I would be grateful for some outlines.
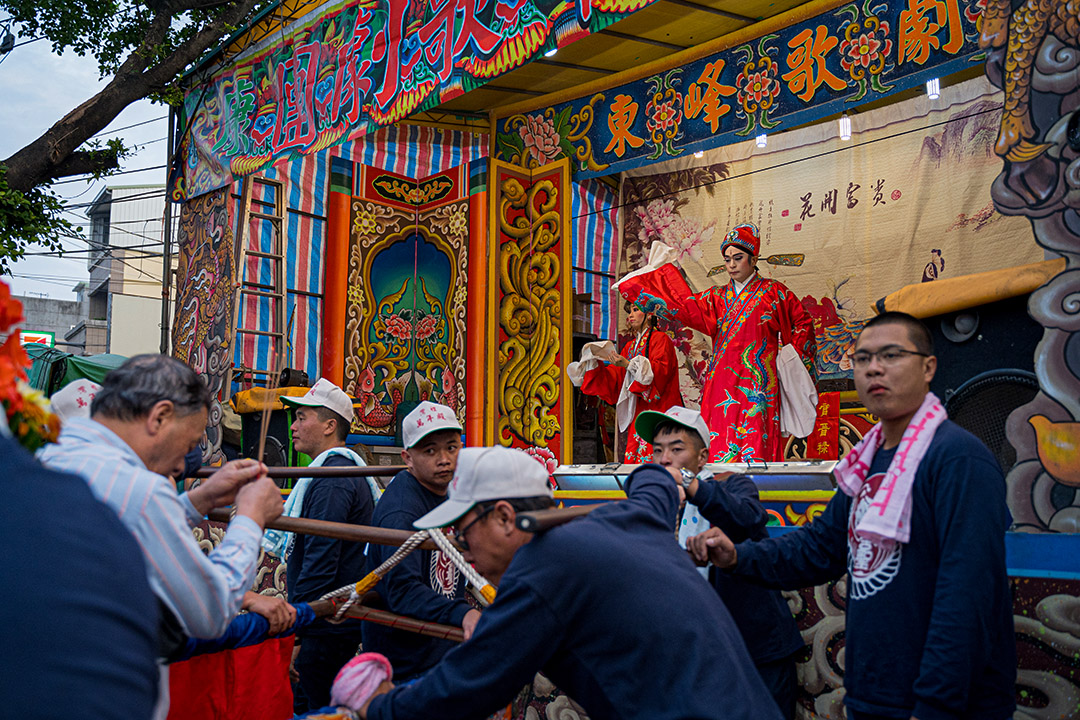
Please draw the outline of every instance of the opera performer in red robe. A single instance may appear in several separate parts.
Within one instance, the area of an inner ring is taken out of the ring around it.
[[[700,411],[711,432],[710,458],[711,462],[782,461],[784,445],[781,437],[777,355],[783,344],[791,344],[813,379],[814,375],[815,333],[812,319],[793,292],[782,283],[756,274],[760,240],[756,226],[747,223],[731,229],[720,247],[730,279],[726,285],[694,293],[678,268],[666,259],[675,255],[664,246],[652,248],[649,265],[616,283],[624,298],[647,311],[671,319],[713,337],[712,355],[705,376]]]
[[[572,381],[587,395],[595,396],[616,407],[617,424],[620,431],[630,430],[623,459],[624,463],[645,463],[654,461],[652,447],[633,431],[633,423],[639,413],[648,410],[665,411],[674,405],[682,405],[682,397],[679,388],[679,367],[672,340],[664,333],[656,329],[656,318],[632,305],[628,314],[628,327],[635,337],[624,345],[620,355],[610,342],[591,343],[584,348],[581,360],[567,369]]]

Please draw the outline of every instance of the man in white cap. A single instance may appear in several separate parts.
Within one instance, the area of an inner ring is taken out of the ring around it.
[[[320,379],[300,398],[283,397],[282,401],[294,408],[295,419],[290,429],[294,448],[313,457],[312,467],[364,466],[363,458],[344,446],[353,416],[353,402],[344,391],[326,379]],[[286,579],[290,603],[312,602],[324,594],[363,578],[365,563],[362,544],[311,535],[295,535],[287,560]],[[320,619],[297,634],[299,645],[294,664],[299,680],[295,703],[298,712],[328,705],[333,680],[340,667],[357,652],[361,636],[359,621],[349,621],[336,626]],[[285,513],[297,517],[370,526],[376,497],[367,477],[358,476],[306,478],[299,481],[290,496]]]
[[[481,618],[472,637],[449,652],[435,668],[415,682],[372,698],[361,714],[373,719],[424,720],[434,717],[450,720],[485,717],[502,707],[540,671],[584,708],[592,720],[612,720],[616,718],[778,720],[781,716],[754,667],[729,613],[676,542],[670,529],[680,501],[673,475],[653,463],[636,469],[626,480],[627,500],[601,506],[589,515],[532,536],[516,526],[518,513],[550,506],[553,500],[546,470],[522,450],[496,447],[462,449],[448,500],[415,523],[419,529],[452,525],[465,557],[484,576],[498,585],[498,596]]]
[[[679,471],[687,503],[677,528],[680,545],[685,548],[689,538],[705,531],[710,523],[734,538],[756,540],[767,539],[767,516],[754,483],[748,476],[727,474],[717,480],[705,467],[709,457],[710,431],[699,411],[675,405],[665,412],[645,411],[636,418],[635,430],[642,439],[652,444],[654,462]],[[710,566],[702,570],[733,617],[761,678],[787,720],[794,720],[798,685],[795,657],[805,646],[789,607],[780,592],[737,578]]]
[[[402,458],[408,468],[394,477],[380,501],[373,518],[375,526],[412,531],[414,522],[444,501],[457,464],[462,428],[453,410],[447,406],[425,401],[406,416],[402,426],[403,444]],[[413,551],[387,574],[374,589],[382,606],[393,612],[431,622],[461,626],[467,635],[472,633],[480,612],[470,606],[465,596],[465,580],[451,561],[439,551]],[[435,665],[455,643],[368,623],[363,628],[364,651],[383,653],[391,662],[398,682],[415,678]],[[369,545],[368,552],[368,571],[381,564],[395,551],[395,547]]]

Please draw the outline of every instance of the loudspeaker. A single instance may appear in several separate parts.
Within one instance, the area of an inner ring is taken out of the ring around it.
[[[272,410],[262,461],[269,466],[288,466],[296,464],[290,452],[290,424],[288,411],[284,409]],[[262,427],[263,411],[242,414],[241,437],[241,456],[247,458],[254,458],[258,451],[259,437]]]
[[[1039,385],[1034,373],[1021,370],[993,370],[978,375],[961,385],[945,404],[949,418],[982,440],[998,460],[1003,472],[1007,472],[1016,463],[1016,452],[1008,440],[1005,430],[1008,417],[1017,408],[1031,401],[1039,391]]]
[[[930,389],[945,402],[966,382],[979,375],[993,370],[1010,369],[1033,372],[1035,349],[1043,334],[1043,328],[1027,314],[1028,294],[990,303],[961,311],[922,319],[933,336],[939,366]]]

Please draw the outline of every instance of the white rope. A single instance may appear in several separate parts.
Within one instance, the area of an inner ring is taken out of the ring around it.
[[[431,537],[441,550],[455,565],[462,573],[470,584],[473,594],[484,608],[489,606],[494,593],[493,588],[485,593],[484,587],[491,587],[489,582],[478,573],[465,559],[445,534],[440,531],[436,530],[431,532]]]

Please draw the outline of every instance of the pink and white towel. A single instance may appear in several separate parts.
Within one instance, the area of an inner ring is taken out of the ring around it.
[[[871,500],[871,504],[854,529],[855,535],[868,540],[876,546],[887,548],[909,541],[912,507],[912,489],[916,472],[935,435],[936,430],[947,418],[947,413],[934,393],[928,393],[905,430],[884,479]],[[856,498],[865,481],[876,452],[883,442],[882,426],[879,422],[841,460],[833,471],[840,489],[850,497]]]

